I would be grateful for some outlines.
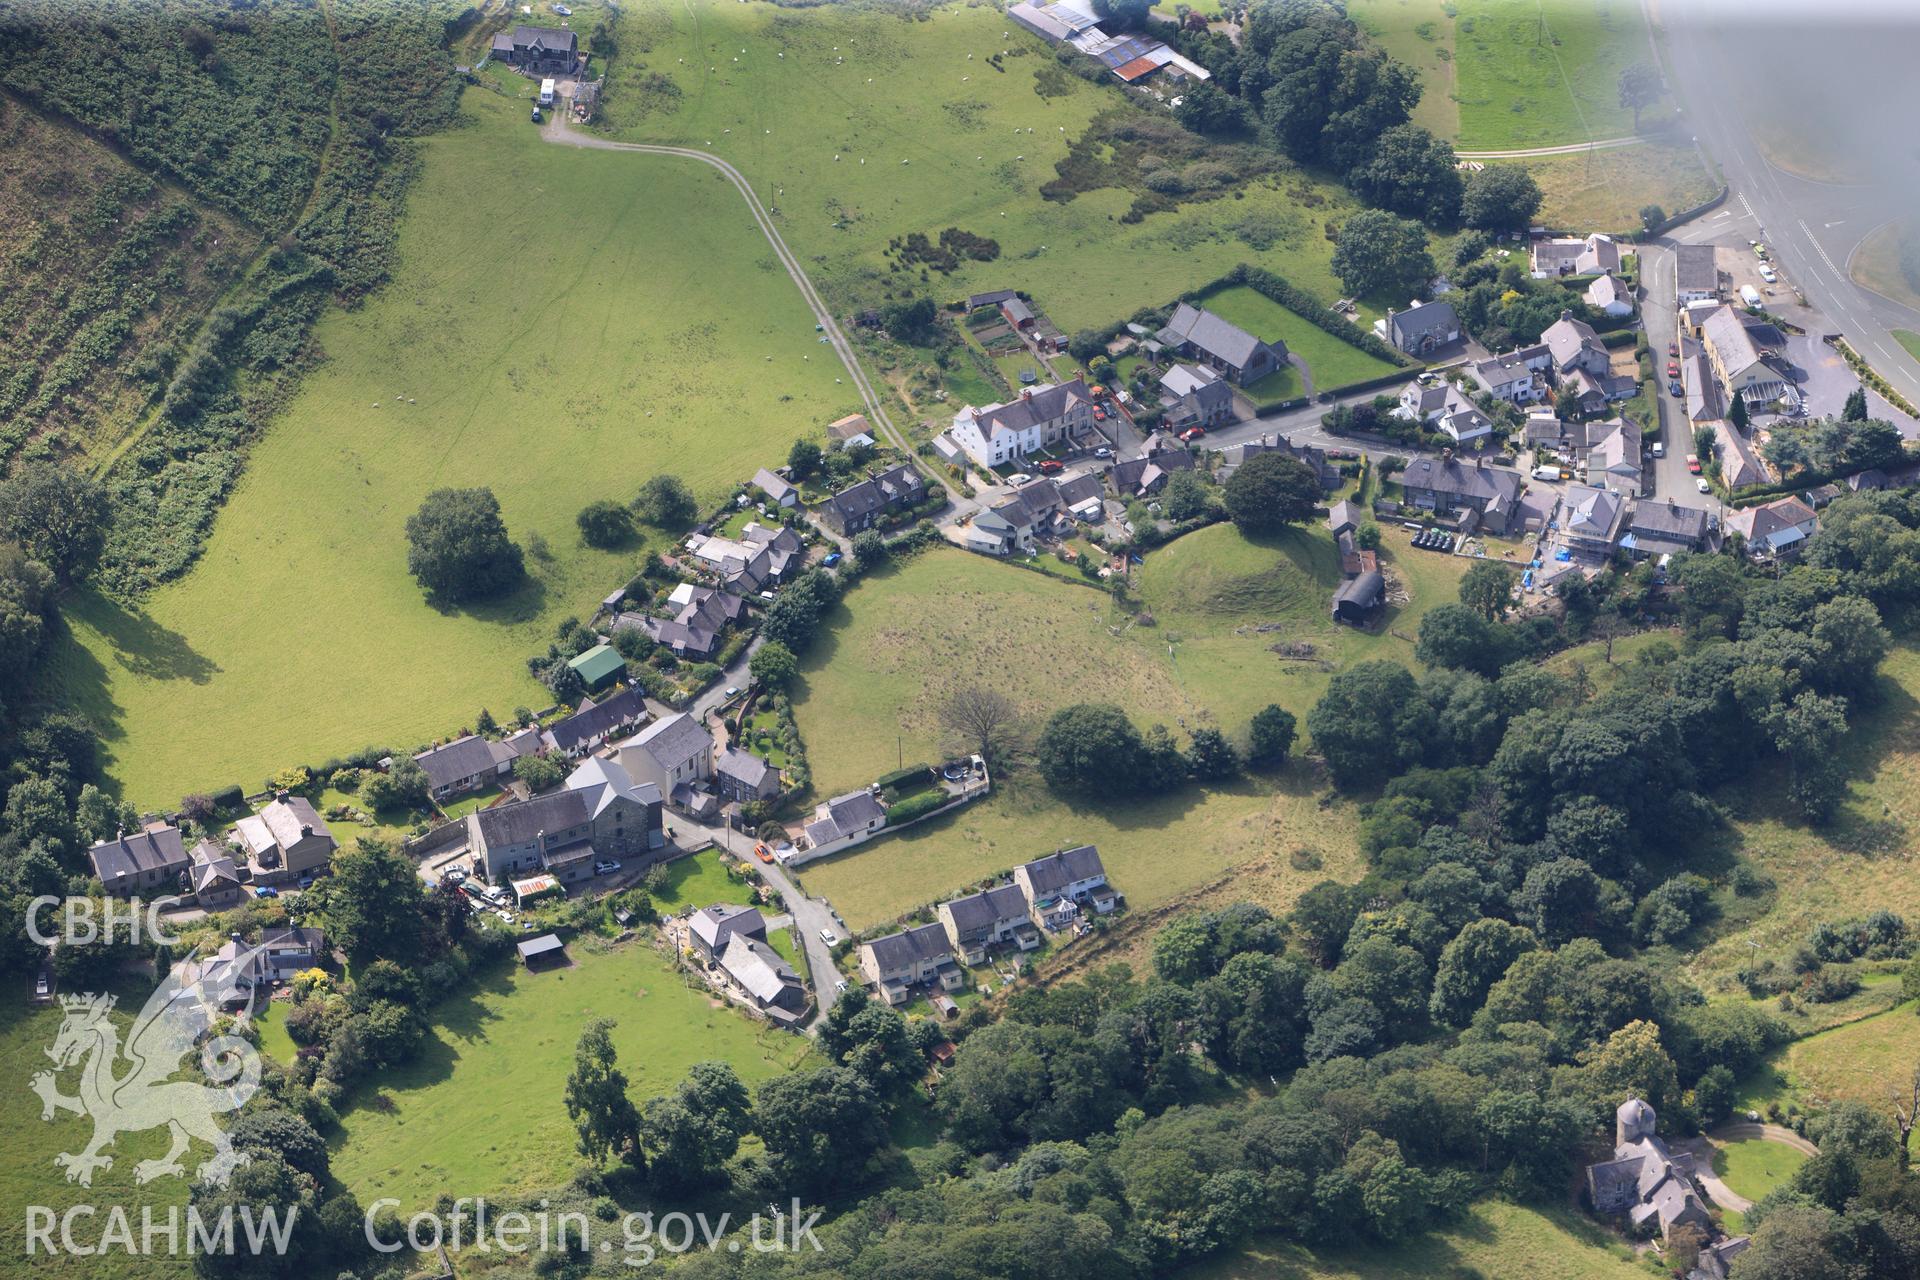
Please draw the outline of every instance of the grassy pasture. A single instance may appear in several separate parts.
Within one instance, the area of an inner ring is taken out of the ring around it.
[[[669,1090],[696,1061],[725,1059],[750,1086],[797,1065],[808,1051],[806,1042],[764,1029],[740,1012],[686,986],[664,958],[645,944],[610,945],[578,938],[568,946],[573,966],[536,973],[505,963],[481,977],[475,988],[433,1009],[434,1028],[418,1058],[358,1092],[332,1148],[333,1172],[366,1203],[390,1195],[415,1208],[456,1187],[460,1194],[495,1193],[554,1185],[566,1180],[577,1159],[562,1094],[581,1028],[595,1016],[615,1019],[614,1042],[636,1100]]]
[[[1541,188],[1544,200],[1539,218],[1547,225],[1581,225],[1621,232],[1641,229],[1640,209],[1654,203],[1671,213],[1690,208],[1713,196],[1719,185],[1692,146],[1669,146],[1657,143],[1641,143],[1630,146],[1500,163],[1524,164]]]
[[[1454,20],[1440,0],[1348,0],[1347,12],[1380,48],[1418,71],[1423,85],[1422,96],[1412,115],[1412,122],[1447,140],[1457,138],[1460,132],[1460,109],[1457,95]]]
[[[1437,1280],[1441,1277],[1496,1277],[1551,1276],[1561,1280],[1644,1280],[1648,1273],[1633,1262],[1627,1249],[1570,1208],[1544,1210],[1487,1200],[1473,1206],[1462,1223],[1393,1245],[1370,1244],[1312,1250],[1284,1242],[1255,1242],[1226,1257],[1181,1271],[1182,1280]]]
[[[622,56],[613,64],[603,119],[614,136],[708,148],[738,166],[773,208],[784,234],[837,305],[878,305],[895,288],[912,287],[944,300],[996,287],[1024,287],[1068,333],[1167,300],[1246,260],[1266,267],[1327,298],[1339,296],[1323,226],[1356,207],[1338,187],[1300,175],[1250,184],[1235,196],[1122,223],[1133,193],[1106,187],[1057,204],[1038,195],[1075,139],[1100,112],[1125,106],[1119,87],[1090,84],[1060,71],[1043,43],[990,6],[947,6],[916,22],[875,7],[817,6],[798,13],[764,5],[681,5],[645,0],[623,7]],[[950,274],[888,276],[883,255],[888,240],[917,231],[933,238],[950,225],[997,240],[1002,252],[994,262],[965,261]],[[1238,229],[1256,223],[1267,250],[1254,250]],[[1000,71],[986,61],[1003,52]]]
[[[1159,721],[1176,730],[1215,723],[1237,738],[1257,709],[1275,701],[1303,718],[1338,667],[1377,656],[1412,662],[1412,637],[1423,609],[1450,598],[1467,561],[1411,551],[1401,530],[1387,532],[1388,563],[1412,595],[1377,636],[1335,628],[1325,614],[1338,566],[1326,531],[1306,528],[1259,545],[1223,524],[1149,554],[1136,591],[1156,625],[1129,625],[1103,594],[957,551],[934,551],[865,579],[849,596],[803,667],[794,707],[823,795],[862,784],[906,759],[938,754],[940,701],[952,690],[976,682],[1004,690],[1036,721],[1071,701],[1108,700],[1123,706],[1143,726]],[[1054,796],[1031,774],[1007,779],[993,796],[952,816],[805,869],[808,890],[828,896],[856,929],[879,923],[947,891],[1073,841],[1098,843],[1113,877],[1136,908],[1163,904],[1206,884],[1229,868],[1277,857],[1267,895],[1282,901],[1318,879],[1358,870],[1348,811],[1319,809],[1311,777],[1296,766],[1280,775],[1123,804],[1073,805]],[[1311,661],[1285,661],[1269,649],[1281,641],[1313,644]],[[1280,631],[1255,632],[1255,624],[1278,622]]]
[[[1624,67],[1652,60],[1643,11],[1633,0],[1459,0],[1453,36],[1458,75],[1459,145],[1469,149],[1513,149],[1557,145],[1626,135],[1634,131],[1633,113],[1618,104],[1618,78]],[[1642,128],[1661,117],[1662,105],[1642,112]]]
[[[1264,340],[1283,340],[1289,351],[1306,361],[1316,393],[1394,373],[1395,367],[1343,341],[1247,285],[1235,285],[1208,293],[1203,302],[1208,309]]]
[[[50,455],[92,460],[130,428],[155,386],[131,374],[134,355],[163,338],[191,329],[259,243],[259,233],[229,215],[202,204],[175,186],[155,181],[80,129],[43,115],[9,95],[0,94],[0,282],[0,328],[10,339],[0,358],[0,459],[31,441]]]
[[[329,314],[316,333],[328,356],[254,452],[194,571],[131,609],[86,596],[68,611],[76,641],[56,655],[67,689],[107,730],[111,772],[133,802],[171,804],[183,791],[256,780],[271,768],[379,741],[399,749],[454,730],[487,705],[497,713],[550,700],[525,673],[524,656],[543,649],[560,617],[582,613],[638,566],[640,551],[600,552],[581,545],[573,515],[591,499],[629,497],[651,473],[676,471],[707,501],[757,465],[781,458],[794,435],[857,406],[838,366],[815,341],[812,320],[731,187],[703,165],[542,144],[516,102],[479,90],[467,94],[464,126],[431,139],[401,232],[395,282],[358,311]],[[428,490],[447,485],[493,485],[515,539],[542,533],[553,558],[529,560],[529,584],[506,600],[450,612],[430,608],[405,569],[404,523]]]

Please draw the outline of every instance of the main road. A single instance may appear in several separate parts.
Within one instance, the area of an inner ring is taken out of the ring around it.
[[[1727,86],[1770,71],[1741,65],[1709,25],[1677,18],[1666,26],[1672,91],[1686,102],[1679,128],[1690,128],[1696,143],[1715,158],[1731,190],[1730,202],[1737,213],[1751,213],[1757,225],[1752,237],[1766,242],[1811,306],[1825,314],[1874,367],[1911,400],[1920,401],[1920,364],[1888,332],[1895,327],[1920,333],[1920,312],[1856,285],[1848,272],[1852,256],[1866,236],[1893,218],[1911,213],[1898,207],[1890,193],[1875,187],[1824,183],[1790,175],[1767,160]],[[1784,71],[1777,92],[1792,95],[1792,72]],[[1887,164],[1902,163],[1902,157],[1888,156]]]

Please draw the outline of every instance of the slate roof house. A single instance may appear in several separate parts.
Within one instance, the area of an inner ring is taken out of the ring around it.
[[[729,746],[717,759],[714,773],[716,788],[723,802],[748,804],[778,796],[781,788],[781,773],[759,756]]]
[[[1469,465],[1451,457],[1434,458],[1422,457],[1411,461],[1401,477],[1408,503],[1443,517],[1469,512],[1491,532],[1498,534],[1506,531],[1523,483],[1517,472],[1481,465],[1477,460]]]
[[[1620,540],[1621,548],[1637,559],[1702,550],[1706,546],[1708,531],[1708,514],[1704,508],[1680,506],[1669,499],[1660,502],[1642,501],[1634,505],[1629,530]]]
[[[1712,427],[1715,434],[1715,446],[1720,462],[1722,480],[1730,490],[1769,482],[1771,476],[1765,465],[1753,451],[1750,441],[1737,430],[1729,420],[1722,418],[1704,424]]]
[[[1639,1098],[1629,1098],[1616,1111],[1616,1141],[1613,1158],[1587,1167],[1588,1190],[1596,1212],[1609,1215],[1624,1213],[1636,1229],[1669,1236],[1674,1226],[1687,1223],[1711,1235],[1716,1228],[1696,1185],[1694,1158],[1690,1153],[1673,1153],[1655,1132],[1655,1111]]]
[[[1224,373],[1230,382],[1243,386],[1275,371],[1287,362],[1285,344],[1264,342],[1213,313],[1184,303],[1178,304],[1168,324],[1155,335],[1160,343],[1180,356],[1198,359]]]
[[[1416,422],[1448,435],[1457,443],[1468,443],[1491,436],[1493,423],[1456,385],[1443,380],[1435,382],[1415,381],[1403,390],[1393,414],[1408,421]]]
[[[1400,351],[1418,357],[1426,357],[1435,350],[1458,340],[1462,332],[1458,314],[1451,301],[1437,300],[1425,303],[1414,303],[1405,311],[1389,310],[1387,316],[1376,325],[1382,338]]]
[[[808,1002],[804,985],[791,967],[766,943],[736,934],[730,939],[720,957],[721,968],[751,999],[755,1008],[777,1023],[787,1025],[795,1023],[805,1014]]]
[[[955,414],[948,435],[978,467],[996,467],[1092,430],[1094,398],[1085,381],[1077,379],[1061,385],[1045,384],[1023,389],[1016,399],[982,407],[964,406]]]
[[[189,880],[196,904],[206,910],[222,910],[237,905],[245,897],[245,889],[236,864],[228,848],[209,838],[198,842],[190,854]]]
[[[806,847],[803,851],[809,859],[862,843],[885,826],[886,817],[885,808],[871,791],[861,790],[834,797],[817,805],[813,819],[805,824],[803,831]]]
[[[718,575],[727,588],[735,592],[753,593],[783,580],[805,561],[804,544],[797,533],[785,526],[765,526],[756,521],[746,525],[738,539],[698,533],[687,540],[688,551],[708,570]]]
[[[1620,279],[1609,272],[1598,277],[1589,285],[1584,295],[1588,304],[1609,317],[1623,318],[1632,314],[1634,307],[1632,292]]]
[[[540,735],[543,750],[572,760],[590,752],[612,737],[643,721],[648,715],[644,691],[636,687],[627,687],[596,704],[591,697],[584,699],[574,714],[552,725]]]
[[[1711,244],[1685,245],[1674,246],[1677,299],[1679,305],[1718,298],[1719,294],[1719,279],[1715,259],[1715,246]]]
[[[925,498],[927,491],[924,479],[911,464],[903,462],[876,474],[833,495],[821,508],[822,517],[838,532],[846,536],[871,528],[893,514],[917,504]]]
[[[695,948],[711,959],[717,959],[736,935],[766,941],[767,925],[763,915],[757,908],[725,903],[704,907],[693,913],[688,922],[688,931]]]
[[[415,754],[413,758],[427,776],[433,797],[437,801],[478,789],[509,773],[518,753],[505,744],[476,735],[468,735]]]
[[[1781,395],[1787,386],[1784,378],[1764,361],[1761,349],[1738,312],[1731,306],[1722,306],[1708,315],[1700,325],[1700,338],[1715,373],[1728,395],[1739,394],[1751,404],[1765,403]]]
[[[1013,884],[1004,884],[940,904],[936,913],[956,953],[969,965],[983,963],[989,947],[1010,941],[1024,952],[1040,946],[1040,935],[1030,918],[1027,900],[1021,889]]]
[[[570,30],[517,24],[512,30],[496,33],[491,41],[490,55],[525,73],[536,75],[571,75],[585,70],[585,59],[579,55],[577,34]]]
[[[1585,461],[1586,482],[1590,485],[1606,488],[1610,487],[1631,495],[1639,495],[1642,472],[1642,434],[1637,426],[1617,418],[1605,423],[1595,424]]]
[[[1610,236],[1596,232],[1584,238],[1544,238],[1533,240],[1531,247],[1532,274],[1537,278],[1570,275],[1586,275],[1617,271],[1621,261],[1618,245]]]
[[[1156,433],[1148,439],[1142,456],[1117,462],[1107,473],[1107,478],[1117,496],[1122,498],[1151,496],[1163,490],[1173,472],[1194,469],[1196,465],[1193,453],[1163,434]]]
[[[179,828],[163,822],[154,822],[131,834],[123,833],[113,840],[100,842],[91,848],[88,855],[95,875],[102,883],[108,895],[123,897],[154,889],[173,893],[181,875],[188,870],[190,863]]]
[[[1083,845],[1058,852],[1015,868],[1012,881],[1024,895],[1033,922],[1046,930],[1058,930],[1078,920],[1082,906],[1090,907],[1098,914],[1108,914],[1118,906],[1118,896],[1109,886],[1103,863],[1095,846]]]
[[[635,783],[651,784],[677,806],[683,805],[683,793],[697,788],[713,775],[714,740],[701,723],[685,713],[676,713],[663,718],[618,744],[618,761]]]
[[[1168,424],[1176,430],[1196,425],[1210,427],[1234,419],[1231,386],[1215,370],[1199,365],[1175,364],[1159,381]]]
[[[1548,349],[1551,359],[1551,369],[1558,374],[1565,375],[1581,369],[1597,377],[1608,375],[1611,359],[1592,326],[1574,318],[1570,310],[1563,310],[1559,318],[1542,332],[1542,342]]]
[[[301,971],[324,966],[330,954],[323,931],[314,927],[266,926],[257,944],[248,944],[236,933],[214,953],[184,966],[182,975],[204,982],[222,1008],[237,1009],[249,1006],[258,992],[278,983],[288,982]]]
[[[800,491],[785,478],[766,468],[761,468],[755,472],[752,483],[764,493],[769,501],[781,508],[792,508],[798,504]]]
[[[746,601],[738,592],[682,583],[669,597],[669,605],[678,610],[670,617],[657,617],[645,614],[623,613],[616,617],[610,628],[615,633],[627,629],[638,629],[679,657],[700,661],[710,660],[723,646],[723,635],[726,627],[740,622],[746,611]]]
[[[545,872],[565,885],[589,878],[594,859],[646,857],[650,862],[664,857],[664,805],[660,787],[650,782],[636,782],[618,761],[595,757],[580,763],[558,791],[483,809],[465,817],[465,835],[475,866],[491,884],[503,884],[510,875],[528,871]]]
[[[1756,557],[1775,556],[1795,551],[1817,529],[1817,514],[1797,496],[1788,496],[1765,504],[1740,510],[1726,517],[1725,526],[1729,532],[1738,532],[1744,537],[1750,554]]]
[[[1609,557],[1623,527],[1626,504],[1622,498],[1603,489],[1584,485],[1569,485],[1561,501],[1558,517],[1564,545],[1577,556],[1602,561]]]
[[[928,923],[890,934],[859,945],[858,964],[860,975],[879,992],[888,1005],[898,1006],[909,1002],[914,987],[935,984],[948,991],[959,991],[964,985],[964,972],[954,960],[952,944],[942,923]]]
[[[1247,460],[1262,453],[1279,452],[1304,463],[1318,475],[1324,489],[1331,490],[1339,488],[1343,479],[1338,468],[1330,463],[1325,451],[1308,445],[1296,444],[1278,433],[1265,433],[1241,444],[1230,446],[1224,451],[1220,475],[1223,480]]]
[[[324,821],[304,796],[287,795],[270,802],[258,813],[242,818],[235,824],[235,833],[247,857],[253,883],[263,885],[275,885],[292,881],[326,867],[338,845]]]
[[[1471,366],[1472,376],[1482,389],[1497,399],[1520,405],[1544,399],[1547,393],[1544,383],[1537,375],[1551,364],[1551,353],[1544,343],[1499,355]]]
[[[1059,485],[1042,477],[1023,486],[1002,502],[976,515],[968,529],[966,546],[972,550],[999,556],[1031,553],[1036,536],[1050,531],[1066,516],[1067,506]]]

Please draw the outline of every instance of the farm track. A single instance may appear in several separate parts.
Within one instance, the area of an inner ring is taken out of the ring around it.
[[[691,159],[716,169],[740,192],[762,233],[805,300],[860,395],[870,420],[891,445],[910,454],[912,447],[890,417],[881,398],[864,372],[854,348],[793,251],[788,247],[750,183],[732,164],[711,153],[685,147],[612,141],[579,132],[566,123],[563,112],[557,112],[541,132],[546,141],[560,145]],[[965,500],[937,470],[934,474],[958,504]]]
[[[1649,140],[1643,137],[1630,135],[1593,141],[1534,148],[1502,150],[1456,150],[1457,158],[1464,160],[1512,159],[1577,154],[1591,150],[1613,149],[1636,145]]]

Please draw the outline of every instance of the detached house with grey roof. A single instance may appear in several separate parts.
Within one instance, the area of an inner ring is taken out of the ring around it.
[[[983,963],[990,947],[1011,942],[1023,952],[1040,946],[1041,937],[1031,918],[1025,893],[1015,884],[1005,884],[939,904],[937,914],[957,955],[968,965]]]
[[[1642,500],[1635,505],[1629,523],[1629,530],[1620,540],[1620,547],[1638,560],[1706,549],[1709,532],[1708,515],[1706,509],[1678,505],[1669,498],[1662,501]]]
[[[715,767],[715,785],[723,802],[749,804],[776,797],[781,791],[781,773],[760,756],[730,746],[717,759]]]
[[[427,776],[433,798],[437,801],[482,788],[509,773],[518,753],[506,744],[475,735],[468,735],[415,754],[413,758]]]
[[[688,917],[688,931],[695,948],[710,959],[718,959],[734,937],[739,936],[765,941],[767,933],[766,919],[757,908],[727,903],[720,903],[701,908]]]
[[[889,1005],[898,1006],[910,1001],[913,988],[937,986],[946,991],[958,991],[965,986],[964,972],[955,960],[952,943],[942,923],[929,923],[889,934],[858,946],[858,966],[861,976]]]
[[[804,985],[794,970],[764,941],[736,934],[728,942],[720,957],[721,969],[745,995],[756,1010],[779,1025],[794,1025],[806,1014],[808,1001]]]
[[[867,789],[836,796],[819,804],[812,819],[806,823],[791,863],[806,861],[852,847],[869,839],[886,826],[886,809],[877,796]]]
[[[1200,360],[1223,373],[1230,382],[1244,386],[1277,370],[1288,362],[1284,343],[1263,341],[1212,312],[1183,303],[1178,304],[1168,323],[1155,337],[1162,346],[1183,357]]]
[[[661,719],[617,745],[618,762],[635,782],[650,784],[677,807],[687,807],[693,791],[702,788],[713,772],[714,741],[705,728],[686,713],[678,713]]]
[[[1530,250],[1532,274],[1536,279],[1572,275],[1595,275],[1618,270],[1622,261],[1618,244],[1608,235],[1596,233],[1583,238],[1541,238],[1533,241]]]
[[[1630,1098],[1616,1110],[1616,1140],[1612,1158],[1587,1167],[1588,1193],[1596,1213],[1625,1215],[1633,1227],[1669,1238],[1675,1226],[1688,1225],[1699,1229],[1710,1241],[1718,1232],[1696,1183],[1697,1171],[1692,1153],[1671,1151],[1655,1131],[1656,1118],[1653,1109],[1639,1098]]]
[[[171,824],[155,821],[130,834],[124,832],[113,840],[100,842],[90,849],[88,855],[93,871],[109,895],[125,897],[151,890],[174,893],[181,876],[191,866],[179,829]]]
[[[1425,359],[1438,349],[1458,341],[1462,335],[1461,323],[1452,302],[1437,300],[1425,303],[1414,302],[1404,311],[1389,310],[1387,316],[1375,324],[1377,335],[1401,352]]]
[[[1583,485],[1569,485],[1561,501],[1558,516],[1563,545],[1576,556],[1592,561],[1603,561],[1610,557],[1624,526],[1626,504],[1623,498],[1604,489]]]
[[[564,76],[584,72],[587,60],[580,55],[577,35],[573,30],[517,24],[511,31],[501,31],[493,36],[490,47],[490,56],[526,74],[542,76]]]
[[[1474,522],[1497,534],[1506,532],[1514,513],[1523,483],[1517,472],[1483,465],[1477,460],[1467,464],[1450,457],[1419,457],[1409,463],[1401,477],[1407,501],[1415,507],[1441,517],[1457,517],[1471,512]]]
[[[1162,403],[1165,408],[1167,425],[1176,430],[1194,426],[1213,427],[1233,420],[1233,402],[1231,385],[1215,371],[1202,365],[1177,364],[1159,379]]]
[[[330,830],[306,797],[295,794],[281,796],[263,807],[260,812],[240,819],[235,825],[235,836],[245,853],[253,883],[275,886],[324,871],[338,845]]]

